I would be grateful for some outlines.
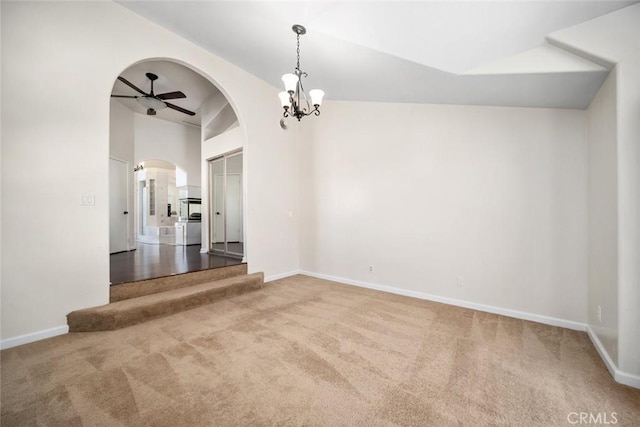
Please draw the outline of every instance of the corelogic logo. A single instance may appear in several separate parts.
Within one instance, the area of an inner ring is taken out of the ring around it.
[[[567,416],[567,420],[570,424],[577,425],[614,425],[618,423],[617,413],[615,412],[608,413],[604,412],[593,413],[589,412],[570,412]]]

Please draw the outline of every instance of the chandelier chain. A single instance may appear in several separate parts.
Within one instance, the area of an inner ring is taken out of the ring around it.
[[[300,34],[297,34],[297,70],[300,70]]]

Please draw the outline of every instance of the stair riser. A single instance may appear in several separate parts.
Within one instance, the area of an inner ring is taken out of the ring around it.
[[[195,308],[199,306],[209,304],[223,299],[255,290],[263,286],[263,278],[251,278],[242,283],[223,288],[212,289],[193,295],[168,301],[161,301],[150,306],[116,314],[88,315],[81,313],[73,313],[68,316],[69,332],[85,332],[114,330]]]
[[[110,302],[115,302],[138,297],[167,291],[197,284],[209,282],[247,274],[247,264],[240,264],[232,266],[199,271],[154,279],[112,286],[110,288]]]

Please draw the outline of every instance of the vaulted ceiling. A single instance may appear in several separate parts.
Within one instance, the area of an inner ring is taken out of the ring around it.
[[[121,76],[138,88],[146,93],[150,92],[150,80],[146,77],[146,73],[154,73],[159,77],[154,83],[154,93],[159,94],[176,91],[182,91],[186,98],[167,101],[179,107],[195,112],[196,116],[190,116],[170,108],[165,108],[158,111],[156,117],[162,119],[182,124],[201,125],[200,107],[207,98],[218,92],[217,88],[202,76],[184,66],[166,60],[155,60],[138,63],[121,72]],[[116,79],[111,94],[118,95],[140,95],[136,91],[121,81]],[[146,114],[146,109],[134,99],[120,98],[111,98],[118,101],[133,111],[142,114]]]
[[[295,34],[290,30],[293,23],[307,27],[307,34],[301,37],[301,68],[310,74],[304,85],[307,89],[322,88],[330,100],[522,106],[566,108],[586,108],[608,73],[607,69],[556,47],[547,35],[635,3],[631,1],[514,1],[510,2],[470,1],[411,2],[407,1],[275,2],[218,1],[204,2],[162,1],[121,1],[123,6],[159,24],[278,87],[282,86],[280,76],[294,69],[296,58]]]

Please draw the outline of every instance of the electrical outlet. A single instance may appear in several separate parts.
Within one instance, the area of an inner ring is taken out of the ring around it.
[[[373,271],[373,266],[369,266],[369,272],[372,273]]]
[[[601,306],[598,305],[597,308],[597,318],[599,323],[603,322],[602,321],[602,311]]]
[[[464,284],[464,280],[463,276],[458,276],[456,280],[456,285],[459,287],[463,287]]]

